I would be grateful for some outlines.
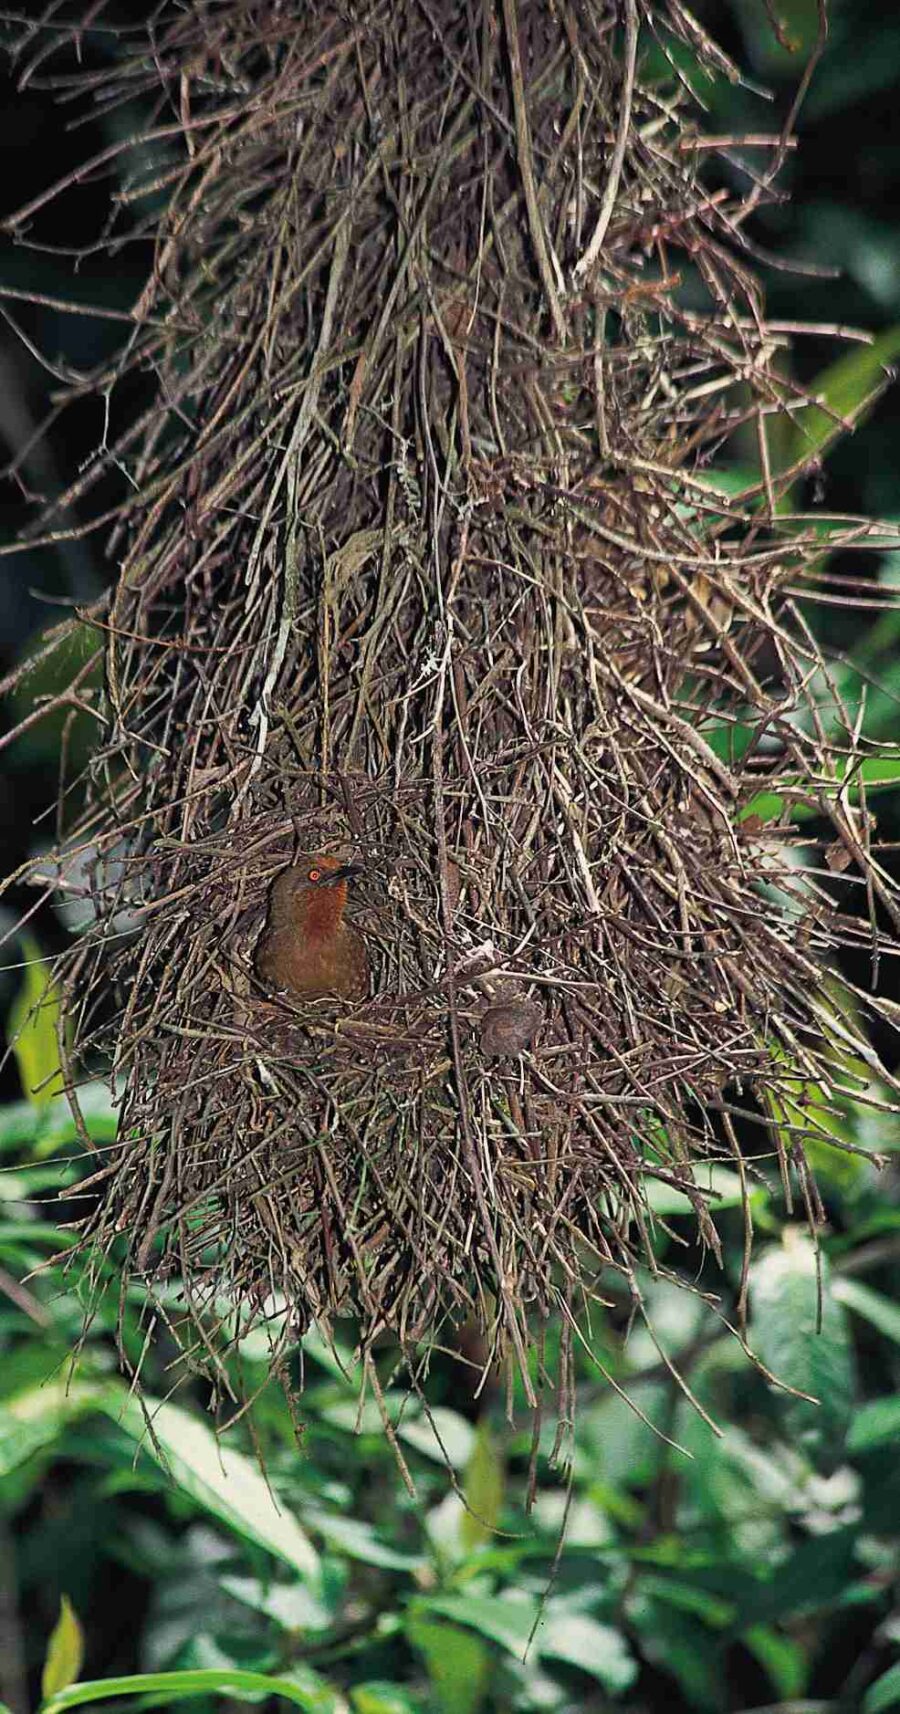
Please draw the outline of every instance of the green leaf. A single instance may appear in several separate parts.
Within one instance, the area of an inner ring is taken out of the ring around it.
[[[647,1487],[656,1480],[666,1451],[665,1442],[653,1426],[665,1423],[669,1400],[667,1390],[656,1382],[626,1382],[627,1398],[607,1391],[592,1402],[589,1397],[578,1411],[577,1428],[579,1440],[584,1446],[597,1482],[602,1479],[609,1491],[604,1503],[608,1511],[613,1506],[619,1513],[626,1502],[627,1489]],[[631,1400],[643,1415],[632,1408]],[[628,1520],[636,1525],[636,1517]]]
[[[498,1525],[503,1501],[505,1477],[505,1467],[496,1441],[487,1422],[483,1419],[479,1422],[472,1454],[465,1472],[464,1493],[468,1508],[462,1515],[460,1521],[460,1538],[465,1550],[469,1551],[492,1537]]]
[[[323,1679],[313,1688],[307,1688],[290,1675],[274,1676],[258,1672],[235,1669],[195,1669],[181,1671],[148,1673],[86,1682],[63,1691],[42,1703],[38,1714],[65,1714],[68,1709],[121,1696],[146,1696],[150,1704],[166,1706],[181,1697],[211,1693],[241,1699],[241,1691],[262,1692],[281,1697],[311,1714],[339,1714],[340,1700]],[[315,1679],[317,1675],[307,1673],[308,1678]]]
[[[818,31],[818,20],[815,0],[779,0],[774,12],[779,26],[777,32],[772,26],[772,11],[768,17],[749,0],[739,0],[734,9],[750,49],[755,69],[764,68],[766,77],[779,76],[788,80],[793,85],[815,47]]]
[[[173,1658],[177,1660],[177,1669],[181,1671],[212,1670],[229,1672],[232,1668],[258,1670],[268,1662],[255,1659],[249,1660],[238,1658],[216,1638],[203,1629],[197,1629],[184,1639]],[[265,1693],[259,1690],[244,1690],[243,1697],[245,1701],[261,1704],[267,1700]]]
[[[318,1388],[314,1396],[320,1420],[355,1438],[359,1436],[370,1436],[380,1441],[383,1434],[383,1416],[379,1401],[371,1397],[361,1401],[357,1397],[335,1396],[333,1389]],[[385,1395],[383,1402],[390,1420],[395,1421],[402,1404],[395,1395]],[[430,1441],[432,1456],[439,1456],[439,1450],[432,1434]]]
[[[41,1686],[42,1698],[47,1699],[68,1688],[78,1677],[83,1663],[84,1653],[83,1633],[76,1613],[67,1595],[62,1594],[59,1617],[50,1638],[42,1671]]]
[[[708,1631],[689,1615],[675,1611],[639,1594],[629,1601],[626,1609],[630,1623],[639,1634],[642,1655],[661,1671],[674,1677],[678,1683],[687,1706],[696,1714],[703,1710],[721,1710],[721,1684],[716,1654],[710,1649]]]
[[[716,1630],[734,1624],[736,1616],[735,1604],[702,1587],[675,1578],[651,1573],[642,1573],[639,1584],[641,1591],[668,1605],[702,1619],[706,1624]]]
[[[554,1611],[551,1606],[539,1625],[535,1640],[540,1656],[564,1661],[579,1668],[601,1682],[611,1694],[619,1694],[629,1689],[637,1677],[638,1666],[625,1639],[620,1631],[589,1616],[574,1612]]]
[[[308,1524],[319,1532],[328,1544],[355,1560],[387,1569],[407,1571],[419,1571],[425,1563],[421,1554],[402,1551],[388,1546],[367,1522],[352,1517],[338,1516],[321,1508],[310,1506],[306,1515]]]
[[[78,1087],[75,1093],[84,1127],[92,1141],[100,1144],[116,1140],[118,1125],[118,1107],[108,1086],[102,1081],[94,1080]],[[35,1150],[36,1157],[42,1159],[79,1140],[79,1133],[68,1099],[64,1096],[59,1096],[42,1108]]]
[[[869,1686],[862,1698],[862,1714],[884,1714],[888,1710],[900,1705],[900,1663],[896,1663]]]
[[[832,1611],[845,1595],[853,1577],[855,1555],[859,1538],[859,1526],[855,1523],[848,1527],[834,1530],[828,1535],[805,1540],[797,1549],[754,1589],[747,1589],[742,1598],[742,1615],[749,1627],[761,1623],[783,1624],[805,1614]]]
[[[34,662],[12,689],[13,725],[45,708],[29,731],[15,739],[11,749],[13,767],[33,766],[44,762],[58,769],[63,733],[66,728],[70,778],[86,764],[98,727],[96,719],[84,707],[91,690],[99,690],[103,680],[104,640],[97,628],[83,622],[66,628],[65,634],[48,643],[42,635],[28,642],[22,656]],[[57,700],[60,694],[80,673],[80,707]]]
[[[222,1443],[207,1424],[174,1404],[143,1399],[153,1433],[138,1402],[130,1398],[123,1410],[111,1414],[145,1451],[155,1458],[183,1493],[238,1534],[262,1546],[307,1578],[318,1574],[318,1554],[283,1499],[277,1502],[256,1464],[237,1449]]]
[[[741,1640],[765,1670],[780,1700],[787,1701],[802,1696],[806,1688],[809,1670],[805,1650],[790,1637],[784,1635],[772,1626],[756,1625],[745,1632]]]
[[[785,798],[779,794],[769,791],[757,793],[737,810],[736,821],[741,823],[752,817],[757,817],[764,825],[778,821],[785,807]],[[793,805],[791,809],[792,817],[797,806]]]
[[[848,1451],[854,1454],[864,1453],[885,1445],[891,1445],[900,1440],[900,1393],[872,1400],[856,1412],[848,1437]]]
[[[354,1687],[350,1693],[350,1705],[355,1714],[422,1714],[422,1706],[418,1699],[413,1697],[403,1686],[383,1681],[371,1681]]]
[[[880,1332],[895,1343],[900,1344],[900,1307],[890,1299],[855,1279],[841,1278],[834,1283],[834,1294],[840,1303],[865,1319]]]
[[[821,1327],[816,1327],[819,1307],[816,1251],[807,1237],[793,1228],[785,1230],[782,1247],[767,1250],[751,1270],[752,1341],[764,1363],[779,1381],[819,1402],[782,1395],[778,1405],[791,1436],[798,1440],[810,1456],[831,1463],[839,1457],[851,1420],[854,1386],[852,1351],[846,1317],[831,1285],[827,1258],[820,1253],[821,1283]]]
[[[302,1339],[303,1356],[312,1358],[345,1387],[356,1395],[359,1381],[360,1365],[354,1361],[352,1348],[334,1340],[326,1341],[318,1327],[312,1326]]]
[[[94,1411],[110,1409],[114,1413],[126,1396],[124,1388],[115,1382],[98,1385],[87,1383],[70,1384],[60,1378],[20,1392],[4,1400],[0,1407],[0,1477],[10,1474],[40,1450],[56,1442],[71,1422]]]
[[[818,125],[826,118],[833,116],[836,128],[848,122],[841,112],[876,96],[883,90],[895,88],[897,62],[900,57],[900,26],[886,9],[872,16],[876,27],[867,32],[853,27],[856,8],[844,8],[841,22],[836,15],[830,21],[836,25],[834,44],[813,81],[809,98],[804,104],[804,122],[807,127],[813,122]],[[828,203],[829,208],[845,209],[848,205],[843,198]]]
[[[32,935],[23,930],[19,938],[26,964],[21,986],[8,1014],[7,1033],[16,1059],[23,1092],[38,1107],[52,1100],[60,1091],[62,1083],[57,1030],[60,1013],[60,999],[48,965],[42,958],[39,945]]]
[[[428,1415],[418,1415],[401,1421],[397,1430],[398,1436],[425,1456],[443,1465],[448,1461],[457,1470],[464,1469],[472,1454],[474,1439],[473,1427],[458,1413],[446,1407],[436,1406],[431,1409]]]
[[[67,1145],[80,1139],[67,1096],[57,1095],[37,1107],[32,1100],[12,1102],[0,1109],[0,1153],[9,1152],[31,1145],[30,1152],[38,1159],[54,1154]],[[106,1084],[99,1081],[91,1081],[77,1088],[77,1099],[88,1135],[94,1142],[107,1142],[115,1139],[117,1132],[117,1108]]]
[[[40,1121],[39,1113],[33,1102],[22,1100],[9,1103],[0,1109],[0,1153],[11,1152],[31,1143],[38,1134]]]
[[[727,1167],[713,1166],[708,1169],[698,1169],[696,1175],[697,1186],[703,1193],[712,1211],[742,1205],[742,1188],[740,1176]],[[693,1206],[689,1197],[675,1186],[655,1179],[650,1179],[646,1186],[647,1203],[654,1212],[666,1216],[691,1215]],[[767,1194],[764,1187],[750,1184],[747,1191],[752,1203],[766,1200]]]
[[[826,801],[833,801],[841,792],[852,805],[859,805],[859,780],[863,780],[867,796],[874,791],[894,788],[900,781],[900,757],[885,754],[866,757],[861,764],[853,766],[852,777],[844,792],[847,763],[837,759],[834,780],[804,779],[797,774],[784,781],[785,792],[806,793],[810,799],[821,797]],[[778,793],[764,792],[756,795],[740,808],[736,818],[741,823],[751,816],[757,816],[765,823],[777,821],[785,810],[791,822],[809,821],[822,813],[818,804],[798,797],[793,800]]]
[[[521,1600],[504,1599],[498,1596],[447,1595],[434,1597],[416,1604],[412,1615],[437,1614],[465,1627],[472,1628],[521,1659],[531,1634],[538,1611],[537,1603],[529,1597]]]
[[[297,1582],[287,1585],[259,1579],[224,1575],[219,1580],[221,1589],[234,1599],[267,1617],[284,1630],[291,1632],[321,1632],[330,1628],[334,1621],[334,1615],[317,1597],[305,1583]]]
[[[885,372],[900,351],[900,325],[896,325],[879,334],[870,345],[855,347],[819,374],[809,385],[807,390],[811,396],[822,400],[829,410],[814,405],[795,415],[796,426],[785,436],[782,468],[790,468],[795,462],[811,460],[822,454],[843,431],[842,427],[856,427],[864,414],[876,402],[888,379]],[[843,422],[835,422],[834,412]]]
[[[411,1616],[406,1628],[411,1645],[422,1655],[430,1681],[433,1708],[441,1714],[476,1714],[483,1704],[492,1670],[491,1654],[478,1637],[456,1626],[431,1620],[418,1613]]]

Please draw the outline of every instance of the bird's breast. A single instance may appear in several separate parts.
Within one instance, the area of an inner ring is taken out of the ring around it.
[[[275,987],[285,989],[305,999],[335,995],[342,998],[359,999],[367,996],[369,983],[369,963],[364,941],[354,929],[343,925],[326,935],[307,932],[300,934],[294,929],[279,929],[264,936],[257,954],[256,965],[258,976]]]

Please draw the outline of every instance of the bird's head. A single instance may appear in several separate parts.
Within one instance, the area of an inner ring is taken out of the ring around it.
[[[305,921],[312,917],[333,923],[340,922],[346,899],[347,882],[362,872],[363,865],[353,862],[344,862],[329,853],[297,855],[291,866],[280,873],[273,884],[270,899],[270,922],[274,926]]]

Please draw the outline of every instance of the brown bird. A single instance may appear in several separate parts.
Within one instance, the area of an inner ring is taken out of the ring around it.
[[[507,1000],[489,1007],[484,1013],[481,1020],[481,1048],[484,1053],[496,1056],[515,1056],[528,1050],[542,1021],[542,1011],[535,1003]]]
[[[364,937],[344,920],[348,880],[362,871],[362,864],[343,863],[328,853],[297,858],[296,862],[277,876],[271,890],[267,923],[256,949],[254,965],[260,978],[274,988],[285,989],[307,1001],[332,995],[349,1000],[363,999],[369,993],[369,959]]]

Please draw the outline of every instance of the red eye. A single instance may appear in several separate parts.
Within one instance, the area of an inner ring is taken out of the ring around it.
[[[312,868],[308,873],[308,880],[313,883],[319,881],[321,877],[321,870],[318,868]]]

